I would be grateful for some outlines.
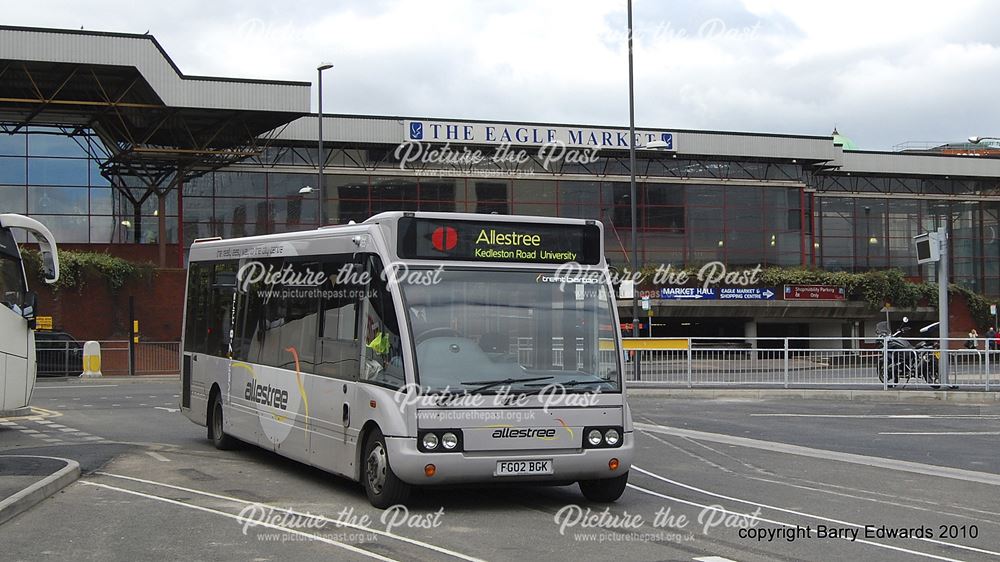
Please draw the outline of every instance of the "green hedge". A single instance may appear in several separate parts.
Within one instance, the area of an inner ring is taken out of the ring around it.
[[[56,283],[50,286],[54,291],[75,290],[81,293],[88,281],[98,277],[105,280],[111,292],[117,292],[131,280],[150,279],[154,270],[152,264],[133,262],[103,253],[59,250],[60,278]],[[44,282],[40,252],[29,249],[21,249],[27,277]]]
[[[857,273],[828,271],[804,268],[790,268],[773,267],[760,270],[756,286],[779,288],[783,285],[830,285],[846,287],[849,299],[866,301],[871,308],[880,309],[888,302],[894,307],[906,309],[923,304],[936,307],[938,300],[938,287],[936,283],[914,283],[907,280],[901,270],[891,269]],[[989,309],[992,301],[964,287],[952,284],[948,289],[952,295],[959,294],[965,298],[972,317],[978,326],[988,326],[994,323]],[[643,287],[651,288],[656,268],[647,266],[642,269]],[[697,276],[700,267],[682,269],[690,279],[689,286],[700,285]]]

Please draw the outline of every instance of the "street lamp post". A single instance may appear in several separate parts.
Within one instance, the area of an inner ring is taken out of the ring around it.
[[[324,156],[323,122],[322,95],[322,83],[323,71],[333,67],[332,63],[322,63],[317,67],[318,81],[318,166],[319,209],[319,214],[320,226],[326,226],[326,200],[325,183],[323,173],[325,157]]]
[[[631,243],[631,259],[633,275],[633,280],[637,280],[635,273],[639,270],[638,261],[637,197],[636,176],[635,170],[636,164],[634,109],[633,47],[632,0],[627,0],[628,52],[629,120],[629,145],[630,179]],[[632,309],[632,337],[639,337],[639,319],[638,288],[633,281]],[[640,380],[639,354],[637,349],[633,359],[634,380]]]

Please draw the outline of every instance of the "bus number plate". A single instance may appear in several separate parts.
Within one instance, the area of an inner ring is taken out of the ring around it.
[[[552,459],[546,459],[544,460],[525,460],[503,461],[497,461],[495,476],[537,475],[553,474]]]

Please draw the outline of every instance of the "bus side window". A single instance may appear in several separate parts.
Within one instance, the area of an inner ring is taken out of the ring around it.
[[[204,352],[219,357],[230,357],[231,353],[232,314],[236,289],[237,262],[224,262],[207,266],[210,268],[211,280],[205,341],[206,348]]]
[[[365,307],[366,317],[361,328],[363,337],[365,362],[361,367],[362,373],[361,380],[393,388],[401,388],[405,383],[402,346],[397,315],[392,295],[389,291],[386,276],[380,259],[372,254],[369,259],[370,284],[365,296]]]
[[[207,268],[200,263],[192,262],[189,266],[185,326],[184,341],[185,351],[192,353],[205,353],[206,344],[205,331],[207,324],[209,277]]]
[[[319,342],[317,374],[347,380],[356,380],[359,372],[360,344],[358,338],[357,322],[360,300],[365,287],[358,281],[363,281],[364,267],[359,263],[355,263],[348,257],[331,257],[323,265],[323,270],[329,280],[325,286],[326,291],[321,302],[319,325]]]

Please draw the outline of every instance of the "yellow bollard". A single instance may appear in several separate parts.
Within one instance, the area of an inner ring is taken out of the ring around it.
[[[99,342],[95,341],[89,341],[84,344],[83,363],[83,372],[80,376],[85,378],[94,377],[102,377],[101,366],[101,348]]]

